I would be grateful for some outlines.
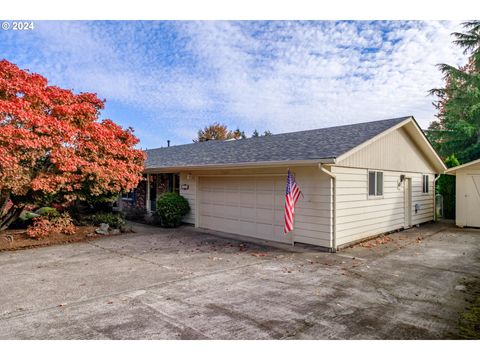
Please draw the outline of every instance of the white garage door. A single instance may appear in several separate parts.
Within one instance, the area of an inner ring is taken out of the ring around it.
[[[476,227],[480,227],[480,175],[467,175],[466,193],[467,195],[467,221],[466,226]]]
[[[285,187],[285,176],[278,177],[274,176],[224,176],[220,177],[199,177],[199,227],[279,242],[289,242],[291,237],[283,235],[283,222]]]

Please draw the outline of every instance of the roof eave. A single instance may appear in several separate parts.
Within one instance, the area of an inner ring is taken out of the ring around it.
[[[456,175],[456,171],[459,170],[466,168],[467,168],[470,166],[476,165],[476,164],[480,163],[480,159],[479,159],[463,164],[450,168],[444,171],[444,174],[451,175]]]
[[[295,160],[275,161],[253,162],[223,164],[203,164],[179,166],[150,167],[144,168],[144,173],[173,172],[183,171],[204,170],[229,169],[236,169],[243,168],[241,169],[264,167],[300,166],[316,165],[320,163],[325,164],[335,164],[336,160],[333,158],[312,159],[306,160]]]

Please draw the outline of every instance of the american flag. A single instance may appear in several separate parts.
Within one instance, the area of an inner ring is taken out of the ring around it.
[[[294,213],[295,205],[301,193],[301,192],[295,181],[295,180],[290,171],[288,170],[286,190],[285,209],[284,219],[285,221],[284,232],[285,234],[293,230]]]

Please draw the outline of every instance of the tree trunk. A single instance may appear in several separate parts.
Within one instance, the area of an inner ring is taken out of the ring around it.
[[[24,208],[24,206],[20,206],[20,207],[13,206],[12,208],[7,211],[4,215],[0,217],[0,231],[3,231],[7,229],[15,220],[19,218]]]
[[[0,190],[0,218],[4,212],[4,210],[8,204],[10,197],[10,192],[8,191]]]

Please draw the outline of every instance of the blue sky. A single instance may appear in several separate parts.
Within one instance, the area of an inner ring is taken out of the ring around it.
[[[275,133],[309,129],[413,114],[424,128],[434,118],[435,110],[431,104],[434,98],[427,96],[428,89],[442,85],[441,75],[434,64],[443,63],[462,65],[466,57],[451,42],[451,32],[461,30],[459,22],[445,21],[368,22],[352,21],[231,21],[35,21],[35,30],[19,32],[9,30],[0,32],[0,56],[20,66],[46,76],[52,84],[80,91],[94,92],[107,101],[102,117],[110,118],[122,125],[134,127],[142,148],[152,148],[166,145],[167,138],[174,144],[190,143],[198,129],[214,121],[226,123],[231,128],[239,128],[250,134],[255,128],[261,131],[268,129]]]

